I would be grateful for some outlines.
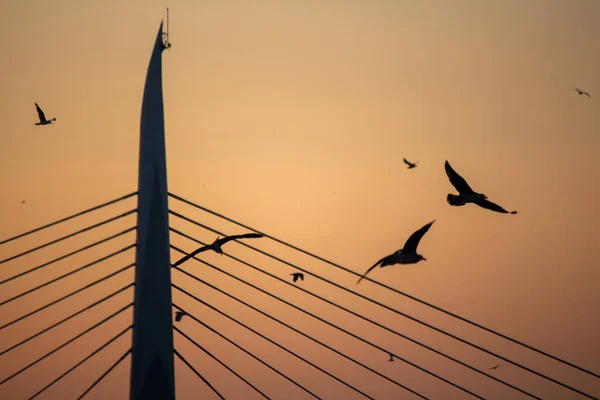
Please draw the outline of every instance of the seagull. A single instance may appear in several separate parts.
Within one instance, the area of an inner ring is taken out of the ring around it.
[[[404,163],[408,165],[408,169],[412,169],[417,167],[417,165],[416,164],[420,161],[418,161],[414,163],[409,162],[405,157],[404,160],[403,158]]]
[[[44,113],[38,105],[36,102],[35,104],[38,114],[40,121],[40,122],[34,124],[37,125],[44,125],[51,124],[53,120],[54,122],[56,119],[57,118],[50,119],[52,120],[47,120]]]
[[[501,213],[517,214],[517,211],[508,211],[498,205],[487,200],[487,196],[484,194],[477,193],[473,191],[465,180],[457,173],[453,169],[447,160],[445,163],[445,170],[450,182],[456,189],[459,193],[459,195],[447,194],[447,203],[453,206],[462,206],[468,203],[473,203],[483,208]]]
[[[303,282],[304,278],[304,274],[302,273],[292,273],[291,276],[293,276],[293,282],[296,282],[298,279],[299,277]]]
[[[188,312],[182,311],[179,311],[175,312],[175,319],[177,322],[181,321],[183,317],[188,315],[190,315],[186,313]]]
[[[577,89],[572,89],[576,91],[577,91],[579,95],[584,95],[589,97],[590,99],[591,97],[591,96],[588,92],[580,90],[581,89],[575,88]]]
[[[434,220],[412,234],[405,243],[403,248],[396,251],[396,252],[381,259],[366,271],[364,275],[357,281],[357,285],[371,270],[378,266],[383,267],[399,264],[415,264],[422,260],[426,261],[426,258],[416,253],[419,242],[435,221]]]
[[[390,358],[390,359],[387,361],[392,362],[394,361],[393,356],[392,354],[389,354]]]
[[[488,368],[490,370],[495,370],[501,366],[503,365],[498,365]]]
[[[202,252],[209,250],[213,250],[218,253],[222,255],[223,253],[221,246],[230,241],[233,240],[245,238],[261,238],[264,236],[262,234],[254,233],[247,233],[249,234],[235,235],[229,236],[222,238],[217,238],[212,244],[203,246],[191,253],[185,256],[176,262],[173,266],[174,267],[179,265],[196,255]]]

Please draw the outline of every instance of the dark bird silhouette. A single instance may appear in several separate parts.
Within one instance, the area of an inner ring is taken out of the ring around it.
[[[403,160],[405,164],[407,164],[408,167],[406,168],[411,169],[416,168],[419,161],[418,161],[414,163],[409,162],[405,157]]]
[[[498,365],[488,368],[490,370],[495,370],[503,365]]]
[[[299,277],[303,282],[304,280],[304,274],[302,273],[292,273],[291,276],[293,276],[293,282],[296,282],[298,279]]]
[[[583,91],[577,88],[574,88],[576,89],[572,89],[574,90],[580,95],[584,95],[590,98],[591,98],[591,97],[590,93],[589,93],[585,91]]]
[[[37,125],[45,125],[50,124],[57,119],[55,118],[50,119],[52,120],[47,120],[44,113],[38,105],[36,102],[35,104],[38,114],[40,122],[34,124]]]
[[[222,247],[224,244],[232,240],[250,238],[261,238],[264,236],[262,234],[252,233],[247,234],[237,235],[228,236],[223,238],[217,238],[214,242],[209,245],[203,246],[191,253],[185,256],[176,262],[173,266],[174,267],[179,265],[191,258],[200,253],[208,250],[212,250],[222,255],[223,254]]]
[[[176,312],[175,313],[175,318],[176,322],[177,322],[181,321],[183,317],[189,315],[184,311],[178,311]]]
[[[399,264],[415,264],[422,260],[426,261],[426,258],[416,252],[419,242],[435,221],[434,220],[412,234],[405,243],[403,248],[396,251],[396,252],[381,259],[366,271],[364,275],[357,281],[357,285],[371,270],[378,266],[383,267]]]
[[[392,362],[394,361],[393,356],[392,354],[389,354],[390,358],[390,359],[387,361]]]
[[[25,204],[26,202],[27,201],[23,200],[22,199],[21,204]]]
[[[473,191],[466,181],[457,173],[453,169],[447,160],[445,163],[445,170],[450,182],[456,189],[459,193],[459,195],[447,194],[447,203],[453,206],[462,206],[468,203],[473,203],[483,208],[500,213],[504,213],[517,214],[517,211],[508,211],[498,205],[487,200],[487,196]]]

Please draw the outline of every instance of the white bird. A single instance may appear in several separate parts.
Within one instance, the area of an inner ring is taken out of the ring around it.
[[[357,285],[371,270],[378,266],[383,267],[399,264],[415,264],[422,260],[427,261],[424,257],[416,252],[419,242],[435,221],[434,220],[412,234],[405,243],[403,248],[396,251],[396,252],[381,259],[366,271],[364,275],[357,281]]]
[[[447,203],[453,206],[462,206],[468,203],[473,203],[483,208],[501,213],[517,214],[517,211],[508,211],[498,205],[487,200],[487,196],[473,191],[466,181],[457,173],[453,169],[447,160],[445,163],[445,170],[450,182],[456,189],[459,193],[459,195],[447,194]]]
[[[591,97],[591,96],[588,92],[580,90],[581,89],[575,88],[577,89],[572,89],[576,91],[577,91],[579,95],[584,95],[589,97],[590,99]]]
[[[408,167],[406,168],[411,169],[416,168],[419,161],[418,161],[414,163],[409,162],[406,158],[403,158],[404,163],[407,164]]]
[[[44,125],[51,124],[53,120],[54,122],[56,119],[57,118],[50,119],[52,120],[47,120],[44,113],[38,105],[36,102],[35,104],[38,114],[40,122],[34,124],[37,125]]]

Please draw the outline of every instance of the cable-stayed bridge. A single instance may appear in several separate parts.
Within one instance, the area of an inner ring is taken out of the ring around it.
[[[375,285],[383,295],[371,297],[355,284],[360,274],[285,241],[170,192],[167,187],[162,90],[162,52],[166,47],[160,25],[147,72],[141,119],[139,181],[136,191],[0,242],[0,399],[125,398],[135,399],[216,398],[288,398],[355,399],[438,399],[592,399],[600,397],[600,374],[594,372],[367,277],[363,285]],[[225,245],[223,256],[209,250],[173,268],[174,261],[221,236],[249,232],[262,233],[264,237]],[[290,273],[303,272],[306,280],[292,283]],[[128,387],[117,384],[116,376],[128,374]],[[195,392],[177,393],[180,380]],[[173,312],[184,311],[189,315],[174,323]],[[425,312],[417,314],[407,304],[416,305]]]

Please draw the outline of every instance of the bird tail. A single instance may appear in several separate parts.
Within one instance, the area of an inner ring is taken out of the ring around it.
[[[454,195],[452,194],[448,194],[447,197],[447,203],[453,206],[461,206],[465,205],[465,203],[459,200],[459,196]]]

